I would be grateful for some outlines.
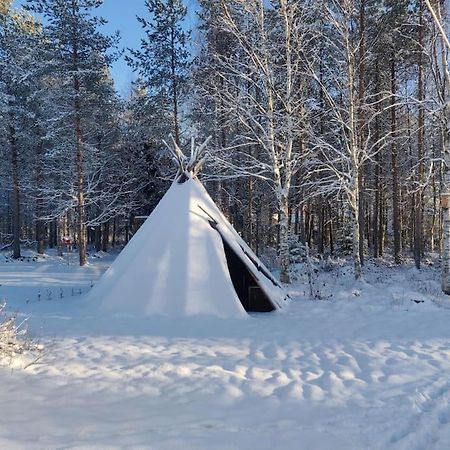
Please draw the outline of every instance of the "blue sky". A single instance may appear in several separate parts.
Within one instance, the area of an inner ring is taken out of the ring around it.
[[[118,30],[121,36],[120,46],[126,48],[138,48],[143,33],[140,26],[136,19],[136,15],[147,17],[144,0],[104,0],[103,4],[98,10],[98,14],[107,19],[109,23],[105,26],[105,32],[109,34],[113,33]],[[133,78],[133,73],[122,59],[116,62],[112,68],[112,72],[116,85],[117,91],[124,97],[128,96],[130,83]],[[195,0],[184,0],[189,9],[188,27],[192,28],[195,22]],[[26,2],[26,0],[14,0],[14,6],[18,7]]]

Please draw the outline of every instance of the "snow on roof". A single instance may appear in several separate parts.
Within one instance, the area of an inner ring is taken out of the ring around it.
[[[206,214],[207,218],[216,222],[216,229],[221,236],[240,258],[244,261],[261,288],[274,304],[276,309],[282,309],[288,296],[284,289],[258,257],[232,226],[211,198],[202,184],[196,179],[192,179],[191,182],[196,184],[196,188],[202,192],[203,205],[199,204],[198,208]]]
[[[195,178],[190,178],[182,184],[175,181],[153,212],[138,231],[89,295],[88,300],[100,305],[101,312],[145,316],[157,314],[172,317],[203,314],[225,318],[247,316],[233,286],[228,268],[222,240],[226,241],[246,264],[262,289],[274,304],[275,309],[282,308],[286,296],[285,292],[225,218],[200,182]],[[218,225],[215,230],[211,225],[211,216],[217,221]]]

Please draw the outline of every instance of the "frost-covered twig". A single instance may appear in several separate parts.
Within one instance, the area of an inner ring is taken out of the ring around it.
[[[0,364],[10,365],[17,356],[24,355],[30,355],[32,362],[26,365],[28,366],[40,360],[42,353],[42,346],[29,337],[26,325],[28,319],[26,318],[19,322],[16,314],[8,314],[6,311],[6,303],[0,304]]]

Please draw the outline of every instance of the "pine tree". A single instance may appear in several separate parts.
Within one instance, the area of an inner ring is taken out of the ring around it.
[[[177,144],[180,144],[180,112],[182,88],[186,81],[188,62],[188,54],[187,43],[190,33],[184,29],[184,22],[187,13],[187,9],[181,0],[146,0],[146,5],[150,18],[137,17],[145,32],[146,37],[142,39],[140,49],[130,49],[131,56],[125,57],[133,69],[137,71],[155,104],[171,115],[172,131]]]
[[[34,20],[28,14],[11,11],[7,1],[0,11],[0,99],[1,133],[5,141],[2,147],[7,152],[2,158],[9,167],[5,174],[10,176],[9,182],[10,184],[12,211],[12,245],[14,258],[20,258],[21,254],[20,242],[21,238],[21,206],[23,169],[22,164],[31,146],[29,130],[30,126],[30,106],[35,92],[42,67],[38,56],[42,56],[38,50],[40,46],[41,37],[39,28]]]
[[[85,165],[86,155],[86,139],[84,130],[90,103],[92,99],[91,94],[99,85],[95,82],[99,75],[110,62],[112,58],[108,52],[116,44],[116,38],[103,35],[100,31],[100,26],[106,23],[103,19],[92,14],[102,4],[102,0],[28,0],[28,10],[41,14],[46,19],[45,35],[47,40],[53,45],[54,53],[52,64],[54,72],[53,77],[57,79],[60,84],[60,94],[57,102],[63,115],[60,125],[64,128],[70,127],[71,132],[65,144],[72,154],[69,158],[71,162],[67,172],[76,174],[73,183],[76,198],[75,207],[77,218],[77,239],[80,265],[85,265],[87,261],[86,242],[86,201],[85,197],[86,181]]]

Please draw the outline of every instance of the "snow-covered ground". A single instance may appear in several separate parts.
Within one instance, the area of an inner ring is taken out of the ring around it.
[[[349,266],[336,265],[318,277],[317,286],[325,300],[310,301],[304,275],[292,288],[293,302],[283,313],[253,316],[248,320],[222,320],[206,318],[133,320],[125,317],[113,320],[94,316],[82,308],[83,296],[112,261],[112,257],[91,258],[89,267],[78,268],[74,256],[71,265],[51,255],[44,260],[12,262],[0,254],[0,299],[7,299],[10,308],[31,316],[30,329],[45,345],[47,353],[41,362],[26,369],[0,368],[0,402],[2,409],[0,424],[0,448],[11,449],[95,448],[220,449],[450,449],[450,312],[448,300],[439,293],[438,270],[430,265],[419,272],[410,265],[399,268],[369,263],[363,283],[354,284]]]

